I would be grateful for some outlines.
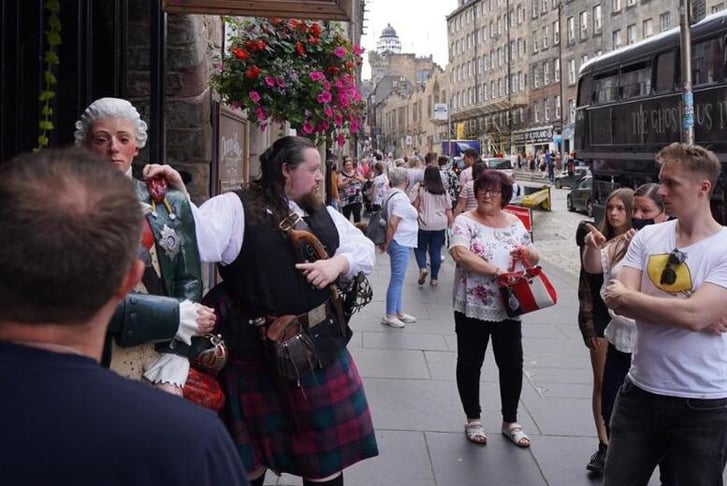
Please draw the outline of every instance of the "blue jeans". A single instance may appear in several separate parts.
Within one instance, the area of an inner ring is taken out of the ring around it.
[[[402,289],[409,260],[409,248],[398,244],[395,240],[392,240],[388,248],[388,253],[390,257],[390,278],[386,296],[386,315],[394,315],[403,312],[403,308]]]
[[[669,472],[665,485],[692,486],[719,486],[723,484],[722,476],[727,458],[727,398],[713,399],[691,399],[656,395],[636,387],[627,376],[617,396],[611,421],[611,435],[606,462],[604,486],[646,485],[656,465],[663,460],[662,469],[666,466]]]
[[[414,250],[417,263],[419,270],[426,269],[426,262],[427,248],[429,253],[431,268],[431,279],[437,280],[439,271],[441,266],[441,249],[444,243],[445,235],[445,230],[432,231],[418,230],[418,246]]]

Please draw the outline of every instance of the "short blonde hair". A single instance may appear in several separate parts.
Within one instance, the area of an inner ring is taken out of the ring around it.
[[[657,153],[655,160],[661,167],[668,166],[679,167],[695,175],[700,174],[706,176],[714,188],[721,171],[721,164],[717,156],[711,151],[701,146],[690,144],[675,142],[667,146]]]

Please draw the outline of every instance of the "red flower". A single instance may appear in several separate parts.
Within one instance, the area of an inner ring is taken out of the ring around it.
[[[278,17],[274,17],[270,19],[272,20],[271,21],[272,25],[276,26],[280,24],[282,22],[280,18]]]
[[[256,79],[259,75],[261,71],[261,69],[255,65],[253,65],[246,70],[245,77],[248,79]]]
[[[248,53],[244,50],[238,47],[233,47],[232,52],[235,56],[237,58],[241,60],[247,60],[249,56]]]
[[[354,69],[355,65],[352,61],[347,61],[345,64],[347,71],[351,71]]]
[[[309,36],[307,40],[309,44],[314,45],[320,45],[320,39],[316,37],[310,36]]]
[[[319,37],[321,33],[321,28],[319,24],[314,22],[311,26],[309,30],[312,36]]]
[[[326,69],[327,71],[327,72],[331,74],[336,75],[340,73],[340,69],[338,67],[334,66],[330,66]]]
[[[305,49],[302,43],[297,41],[295,49],[298,54],[298,55],[303,56],[305,55]]]
[[[261,51],[265,49],[266,45],[264,41],[260,39],[256,39],[258,40],[252,40],[245,42],[245,46],[249,51],[253,52],[257,51]]]

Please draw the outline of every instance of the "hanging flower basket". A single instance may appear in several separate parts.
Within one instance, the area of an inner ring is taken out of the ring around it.
[[[223,56],[217,72],[212,76],[211,84],[227,104],[247,110],[247,117],[263,129],[270,123],[288,123],[302,135],[319,139],[332,135],[340,145],[344,145],[347,132],[358,133],[365,107],[355,83],[356,68],[361,62],[362,49],[351,44],[338,27],[323,28],[315,22],[292,19],[287,20],[258,18],[239,21],[229,18],[225,20],[234,27],[235,33],[229,39],[231,48]]]

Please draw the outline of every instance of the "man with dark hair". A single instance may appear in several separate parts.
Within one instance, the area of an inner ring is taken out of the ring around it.
[[[0,227],[4,236],[0,252],[0,382],[4,391],[0,419],[0,484],[25,484],[244,485],[248,484],[231,440],[215,415],[190,403],[119,376],[99,365],[108,323],[121,299],[139,282],[145,265],[136,258],[143,221],[136,194],[124,175],[86,150],[45,150],[36,154],[23,155],[0,166]]]
[[[340,336],[347,325],[339,306],[340,300],[331,294],[340,279],[350,279],[361,273],[370,273],[375,263],[374,244],[340,213],[321,201],[317,193],[323,180],[320,154],[314,143],[307,138],[287,136],[277,140],[260,155],[261,176],[244,190],[217,195],[194,211],[202,260],[219,262],[223,285],[210,292],[226,289],[233,312],[216,305],[223,336],[230,347],[230,360],[220,375],[228,397],[223,416],[254,486],[264,485],[266,469],[302,476],[304,486],[343,486],[342,471],[348,466],[379,454],[362,380],[352,357],[340,339],[326,350],[318,347],[315,354],[328,362],[312,358],[312,365],[302,365],[294,379],[284,375],[271,359],[273,323],[286,315],[317,336]],[[147,166],[147,174],[162,170],[173,186],[182,188],[180,176],[167,166]],[[324,251],[325,255],[295,240],[294,234],[308,234]],[[303,341],[308,335],[296,334]]]
[[[696,145],[673,143],[660,151],[655,160],[660,164],[658,193],[663,199],[665,212],[674,219],[645,227],[637,232],[629,245],[618,280],[610,280],[604,296],[605,303],[617,313],[635,320],[637,329],[630,370],[618,394],[610,423],[610,438],[605,471],[605,485],[647,484],[657,463],[665,464],[676,477],[674,484],[701,486],[722,485],[727,451],[727,343],[724,304],[727,298],[727,230],[714,219],[710,207],[711,193],[721,172],[721,163],[714,153]]]
[[[474,163],[480,159],[480,154],[477,150],[472,148],[468,148],[462,152],[462,155],[465,167],[459,174],[459,183],[460,187],[464,187],[467,182],[473,180],[472,167]]]

